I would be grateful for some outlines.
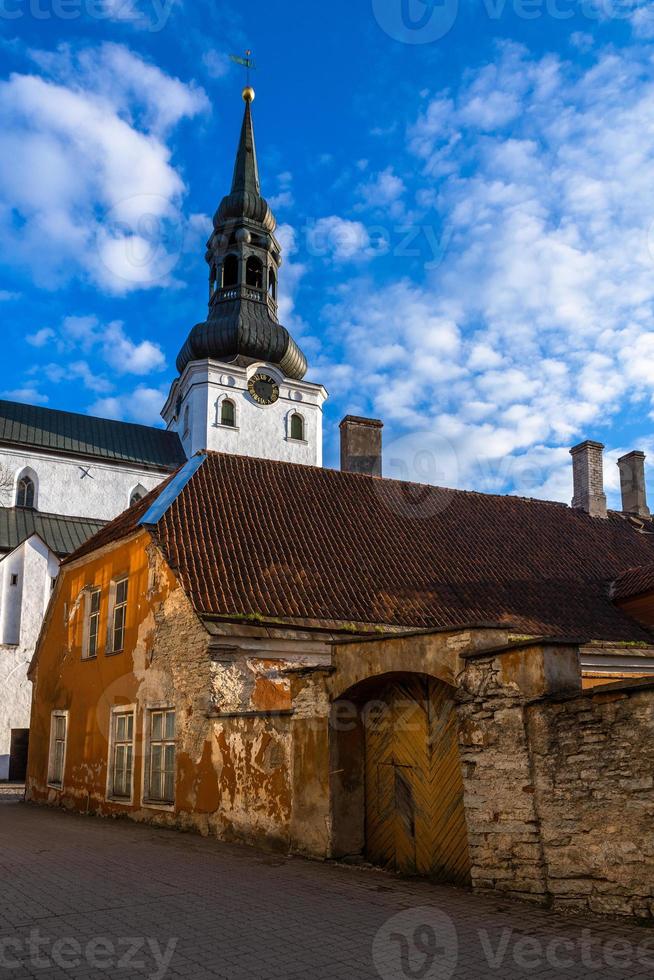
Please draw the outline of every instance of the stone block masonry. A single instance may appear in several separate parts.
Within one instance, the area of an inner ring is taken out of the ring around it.
[[[499,892],[569,912],[654,920],[654,682],[647,678],[566,694],[565,660],[572,667],[573,648],[541,649],[543,670],[539,672],[537,648],[470,659],[461,679],[459,697],[460,741],[473,886],[479,892]],[[559,666],[553,673],[546,668],[556,659]]]
[[[547,873],[547,888],[555,909],[653,919],[654,907],[654,684],[650,680],[596,689],[582,697],[532,705],[527,708],[528,735],[534,773],[535,803],[539,818]]]

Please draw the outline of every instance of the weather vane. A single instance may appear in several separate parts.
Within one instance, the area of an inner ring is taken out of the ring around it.
[[[253,101],[254,97],[254,90],[251,86],[250,81],[250,74],[251,70],[256,70],[256,64],[252,56],[252,52],[249,48],[245,53],[245,57],[237,55],[230,55],[230,60],[246,69],[246,86],[243,92],[243,98],[247,101]]]

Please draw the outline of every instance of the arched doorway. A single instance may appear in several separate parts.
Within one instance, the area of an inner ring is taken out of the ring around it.
[[[341,850],[353,852],[352,844],[359,836],[359,851],[372,862],[393,870],[424,875],[436,880],[465,885],[470,881],[470,862],[463,799],[463,784],[457,734],[457,722],[453,688],[438,679],[420,674],[388,674],[348,692],[338,701],[352,706],[352,718],[357,720],[348,730],[336,721],[334,734],[336,771],[334,821],[343,820],[342,827],[335,827],[336,839],[341,838]],[[354,811],[358,808],[361,813],[358,828]]]

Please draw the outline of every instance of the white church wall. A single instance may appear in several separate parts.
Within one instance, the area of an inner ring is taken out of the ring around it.
[[[139,485],[149,491],[159,485],[166,475],[139,467],[51,456],[40,452],[25,449],[17,450],[0,446],[0,467],[14,476],[14,493],[6,493],[0,504],[4,506],[14,506],[16,499],[16,489],[19,478],[25,470],[34,471],[37,477],[37,507],[40,512],[110,521],[129,506],[131,492]]]
[[[178,431],[187,456],[204,449],[316,466],[322,466],[322,408],[327,396],[325,389],[319,385],[286,379],[276,367],[260,362],[246,368],[205,360],[189,364],[178,384],[174,386],[163,413],[170,429]],[[279,385],[280,397],[273,405],[259,405],[248,393],[248,380],[258,372],[270,375]],[[236,415],[234,427],[220,424],[220,407],[226,397],[234,402]],[[304,440],[291,439],[290,416],[297,411],[304,421]],[[173,419],[178,394],[182,395],[179,419]]]
[[[0,595],[0,626],[2,642],[0,646],[0,770],[0,780],[8,778],[11,729],[29,729],[31,702],[31,686],[27,674],[52,589],[52,582],[58,573],[59,560],[37,536],[33,536],[0,561],[0,580],[2,584]],[[11,585],[12,575],[18,575],[19,581],[15,587]]]

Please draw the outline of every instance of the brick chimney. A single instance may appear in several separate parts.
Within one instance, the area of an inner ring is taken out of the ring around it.
[[[650,511],[647,505],[645,479],[645,454],[641,451],[632,451],[619,459],[618,464],[620,476],[622,503],[622,509],[624,513],[646,518],[650,517]]]
[[[603,482],[603,456],[604,444],[588,440],[574,447],[570,450],[573,460],[573,474],[574,494],[571,507],[583,510],[593,517],[607,518],[607,505]]]
[[[378,476],[382,476],[382,434],[383,424],[380,420],[357,417],[348,415],[340,422],[341,450],[341,471]]]

